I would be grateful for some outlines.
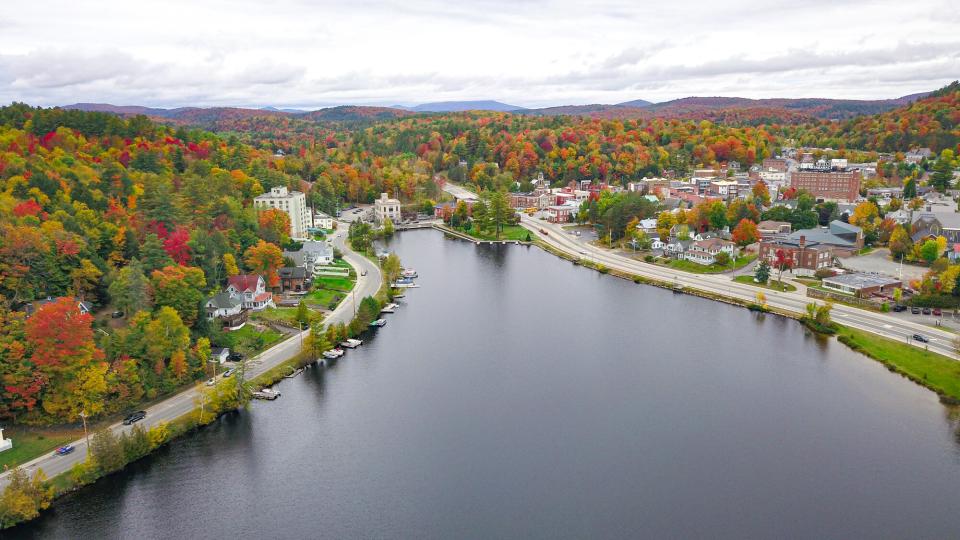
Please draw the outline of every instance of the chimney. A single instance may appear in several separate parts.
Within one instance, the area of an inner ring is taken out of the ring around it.
[[[805,235],[801,235],[799,241],[799,246],[801,249],[805,247]]]

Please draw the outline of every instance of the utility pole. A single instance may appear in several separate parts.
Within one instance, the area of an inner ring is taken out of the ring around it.
[[[87,448],[88,456],[92,456],[92,450],[90,446],[89,438],[86,419],[88,417],[84,409],[79,414],[82,420],[83,424],[84,431],[86,444]]]

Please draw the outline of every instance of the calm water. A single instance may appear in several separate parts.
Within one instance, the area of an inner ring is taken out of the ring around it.
[[[573,266],[531,247],[476,246],[424,231],[405,233],[390,246],[420,272],[421,285],[375,337],[328,369],[313,369],[278,386],[284,397],[232,415],[130,469],[58,503],[53,512],[15,535],[57,538],[422,538],[582,538],[693,537],[942,538],[960,535],[960,460],[955,423],[934,395],[834,342],[817,341],[792,321],[627,282]]]

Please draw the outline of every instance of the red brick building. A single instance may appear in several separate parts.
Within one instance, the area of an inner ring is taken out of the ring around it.
[[[764,170],[771,169],[775,170],[779,172],[787,172],[788,168],[787,163],[785,159],[775,158],[765,158],[762,163],[762,167]]]
[[[806,242],[805,236],[800,236],[799,241],[788,239],[761,242],[759,248],[759,259],[768,261],[776,273],[777,252],[782,250],[786,258],[792,261],[792,274],[797,275],[813,275],[817,270],[833,266],[833,254],[830,247],[816,242]]]
[[[837,171],[801,170],[792,173],[790,183],[793,188],[806,191],[818,200],[832,200],[852,202],[856,200],[859,196],[861,180],[861,175],[859,171]]]

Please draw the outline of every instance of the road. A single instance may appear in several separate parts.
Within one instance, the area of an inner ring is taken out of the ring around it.
[[[687,287],[740,300],[755,301],[757,292],[763,292],[770,307],[799,314],[806,314],[806,305],[815,301],[799,292],[778,292],[735,282],[729,276],[721,275],[687,273],[628,258],[590,244],[580,243],[558,225],[520,214],[522,225],[552,247],[575,257],[602,264],[612,269],[683,287]],[[900,341],[954,358],[958,358],[953,345],[955,334],[919,323],[900,319],[893,316],[835,303],[832,313],[834,320],[847,326]],[[444,188],[447,192],[469,193],[465,188],[448,184]],[[921,334],[931,341],[927,344],[923,344],[912,339],[913,334]]]
[[[357,282],[353,294],[348,295],[326,319],[326,323],[348,323],[353,319],[356,307],[364,297],[376,295],[382,280],[379,267],[369,259],[350,250],[345,243],[347,226],[340,226],[332,239],[334,246],[341,250],[344,258],[357,272]],[[163,422],[170,422],[188,413],[196,408],[197,387],[192,387],[146,408],[147,416],[137,424],[149,428]],[[309,329],[297,333],[273,347],[250,359],[247,364],[247,378],[253,378],[292,358],[301,351],[301,342],[309,335]],[[87,447],[84,438],[72,443],[76,448],[74,452],[65,456],[57,456],[49,453],[22,465],[30,473],[41,468],[48,478],[67,472],[76,464],[86,459]],[[118,422],[108,427],[118,434],[133,428]],[[6,488],[9,472],[0,475],[0,489]]]

